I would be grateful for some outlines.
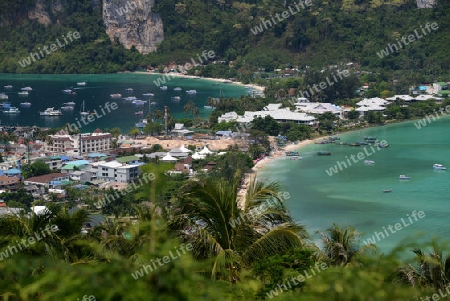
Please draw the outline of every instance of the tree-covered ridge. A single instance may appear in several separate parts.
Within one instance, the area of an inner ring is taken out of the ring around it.
[[[0,25],[0,54],[4,58],[0,65],[0,72],[35,73],[94,73],[114,72],[164,64],[174,61],[182,63],[204,50],[215,51],[217,60],[234,61],[235,75],[222,69],[221,74],[227,77],[237,75],[244,79],[249,77],[259,68],[268,71],[285,66],[309,66],[321,68],[325,65],[351,61],[365,68],[395,70],[422,70],[426,73],[441,74],[447,69],[450,61],[446,51],[450,33],[444,29],[449,27],[449,5],[441,0],[435,9],[418,9],[415,0],[381,2],[377,1],[326,1],[312,0],[312,5],[301,9],[296,13],[255,35],[251,30],[293,6],[295,2],[278,3],[259,1],[202,1],[198,0],[182,1],[156,1],[153,11],[161,15],[163,21],[165,39],[159,47],[157,52],[146,55],[139,54],[134,48],[127,50],[107,36],[103,24],[101,3],[95,5],[86,0],[63,3],[63,10],[49,15],[53,25],[46,26],[28,18],[27,11],[34,8],[35,2],[27,0],[10,4],[3,0],[0,4],[2,21]],[[403,36],[408,36],[427,22],[437,22],[439,29],[381,60],[375,53]],[[24,68],[17,62],[46,45],[50,45],[68,31],[79,31],[81,38]],[[49,1],[42,1],[49,10],[51,5]]]

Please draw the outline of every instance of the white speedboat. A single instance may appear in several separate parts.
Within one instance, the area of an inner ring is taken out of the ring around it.
[[[399,178],[401,180],[408,180],[411,178],[408,176],[404,175],[400,175]]]
[[[170,98],[174,101],[180,101],[181,99],[181,97],[177,96],[175,96]]]
[[[71,94],[72,92],[72,90],[70,89],[67,89],[63,90],[63,93],[66,94]]]
[[[3,111],[3,113],[10,114],[17,114],[21,112],[17,109],[19,108],[14,107],[10,107],[9,109]]]
[[[134,91],[133,88],[126,88],[125,91],[129,92],[133,92]]]
[[[140,122],[135,123],[135,127],[140,128],[144,128],[147,124],[148,123],[147,119],[143,119],[139,121]]]
[[[80,86],[85,86],[88,84],[85,82],[78,82],[77,85]]]
[[[24,96],[28,96],[29,94],[29,92],[27,91],[22,91],[17,93],[19,94],[17,95]]]
[[[85,116],[89,115],[89,111],[85,111],[85,102],[83,99],[82,107],[80,113],[80,115]]]
[[[28,87],[21,88],[22,91],[32,91],[32,88],[28,86]]]
[[[52,106],[52,108],[48,108],[44,111],[38,113],[42,116],[61,116],[62,114],[63,113],[59,110],[55,110]]]
[[[183,89],[181,87],[178,87],[174,88],[174,91],[180,91]]]
[[[8,95],[7,95],[4,93],[0,93],[0,100],[7,100],[9,98]]]
[[[166,86],[161,86],[160,89],[165,91],[166,90],[169,88]]]
[[[110,97],[113,98],[121,98],[122,96],[122,94],[116,93],[114,94],[110,94]]]
[[[213,107],[208,105],[205,105],[204,108],[207,109],[213,109]]]
[[[22,102],[24,103],[20,103],[21,108],[22,107],[26,107],[27,108],[31,107],[31,103],[27,102]]]
[[[71,106],[72,107],[76,105],[76,103],[74,102],[68,102],[63,104],[66,106]]]
[[[129,101],[133,101],[137,100],[137,98],[133,96],[128,97],[122,99],[125,99],[123,100]]]
[[[11,85],[7,85],[3,87],[6,89],[11,89],[14,87]]]
[[[145,105],[143,104],[147,103],[147,101],[139,100],[135,100],[131,102],[135,105]]]
[[[152,93],[146,93],[142,95],[148,97],[152,97],[155,95]]]
[[[195,90],[187,90],[186,93],[192,95],[197,94],[197,91]]]
[[[365,159],[364,164],[369,165],[374,165],[375,163],[375,161],[370,160],[366,160]]]
[[[433,169],[438,170],[446,170],[446,167],[441,164],[434,164],[433,167]]]

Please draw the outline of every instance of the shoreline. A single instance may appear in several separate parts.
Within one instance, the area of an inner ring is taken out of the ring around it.
[[[139,74],[156,75],[165,76],[163,75],[182,78],[193,79],[200,79],[204,80],[213,81],[223,84],[233,84],[245,87],[249,87],[250,86],[256,90],[260,92],[264,92],[265,88],[264,86],[260,86],[255,84],[244,84],[241,82],[235,81],[231,81],[226,79],[220,78],[202,77],[191,75],[187,75],[185,74],[172,72],[168,73],[155,73],[140,71],[136,71],[132,73]]]
[[[239,188],[238,197],[238,207],[243,208],[243,201],[242,197],[245,196],[251,177],[254,180],[258,180],[258,171],[264,168],[267,163],[276,160],[286,157],[283,153],[287,151],[300,151],[300,149],[307,145],[309,145],[330,136],[336,136],[346,134],[355,133],[369,129],[378,128],[389,125],[396,125],[410,122],[412,123],[425,117],[421,118],[416,118],[407,120],[397,121],[390,122],[386,124],[369,126],[362,128],[354,129],[337,133],[324,135],[311,139],[304,140],[296,144],[290,144],[285,147],[282,151],[278,150],[275,154],[275,156],[270,156],[266,157],[259,161],[251,168],[250,172],[245,174],[243,179],[244,184]],[[277,153],[282,152],[281,155]]]

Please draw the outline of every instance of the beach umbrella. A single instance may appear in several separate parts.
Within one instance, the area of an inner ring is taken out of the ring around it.
[[[170,162],[170,161],[174,162],[172,161],[177,161],[178,159],[174,157],[172,157],[168,152],[165,157],[164,155],[164,157],[160,160],[163,161]]]
[[[197,160],[202,159],[204,159],[205,155],[202,155],[197,152],[195,152],[192,156],[192,158]]]
[[[201,155],[206,155],[214,153],[212,152],[211,152],[206,146],[199,152]]]
[[[183,145],[180,147],[180,149],[183,153],[184,152],[190,153],[192,151],[190,150]]]

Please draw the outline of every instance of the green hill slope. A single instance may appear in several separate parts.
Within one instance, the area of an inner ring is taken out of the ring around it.
[[[1,21],[0,26],[0,72],[13,73],[95,73],[114,72],[164,64],[172,61],[185,62],[203,51],[215,51],[217,59],[234,62],[234,69],[244,75],[260,68],[270,71],[284,65],[312,66],[319,68],[344,62],[352,62],[370,70],[421,70],[426,74],[444,74],[448,72],[450,64],[448,53],[450,33],[447,29],[450,24],[450,3],[441,1],[435,9],[417,9],[416,0],[400,0],[386,1],[384,5],[378,0],[369,1],[361,0],[326,1],[314,0],[310,3],[287,1],[284,5],[270,1],[253,0],[240,2],[229,0],[212,1],[208,0],[157,0],[152,11],[162,15],[165,39],[158,48],[158,52],[143,55],[134,49],[126,50],[116,41],[111,42],[105,31],[102,18],[102,4],[93,5],[89,0],[79,0],[71,2],[61,2],[64,9],[50,16],[53,25],[46,26],[28,18],[28,11],[36,6],[32,0],[22,0],[12,4],[0,0]],[[70,31],[80,32],[80,38],[22,68],[18,62],[41,49],[54,43]],[[394,53],[381,58],[376,53],[405,37],[424,27],[427,22],[436,22],[438,29],[432,31]],[[40,0],[44,7],[50,8],[51,0]]]

